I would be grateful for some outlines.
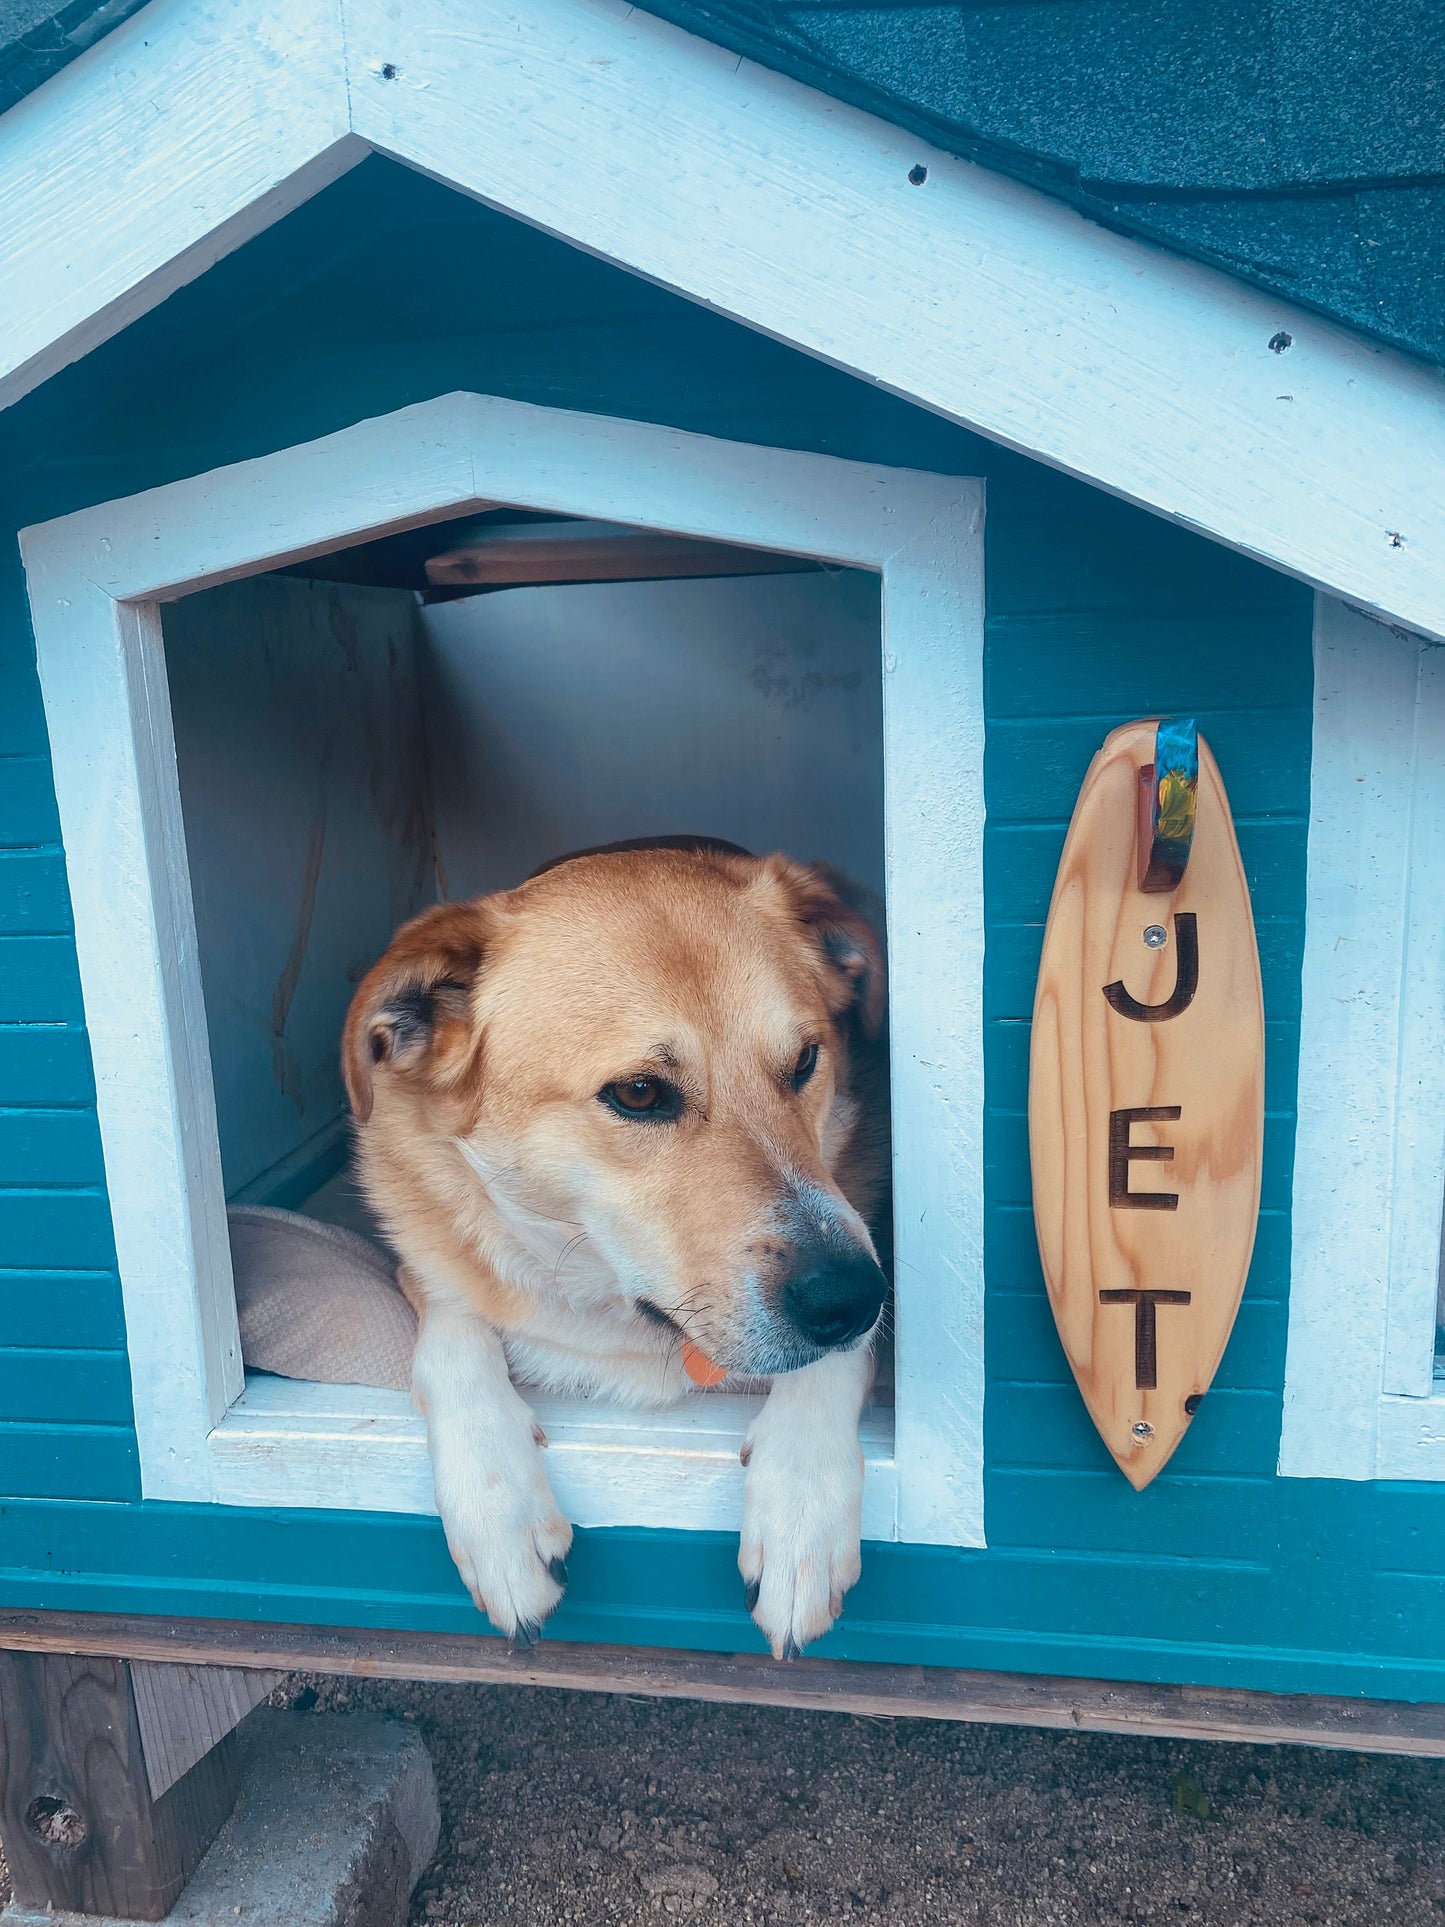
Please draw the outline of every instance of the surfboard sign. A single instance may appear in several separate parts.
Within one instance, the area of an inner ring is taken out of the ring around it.
[[[1192,719],[1134,722],[1111,733],[1089,768],[1072,818],[1051,900],[1032,1019],[1029,1114],[1034,1216],[1042,1265],[1056,1325],[1076,1382],[1106,1447],[1135,1488],[1143,1489],[1168,1461],[1209,1389],[1236,1316],[1253,1248],[1259,1207],[1263,1144],[1264,1015],[1257,947],[1248,889],[1220,771]]]

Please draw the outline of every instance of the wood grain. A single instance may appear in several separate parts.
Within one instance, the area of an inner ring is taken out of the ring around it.
[[[123,1918],[157,1920],[166,1914],[234,1804],[239,1778],[235,1739],[230,1733],[183,1774],[159,1800],[152,1798],[129,1664],[121,1657],[0,1649],[0,1825],[15,1895],[20,1903]]]
[[[1263,1002],[1248,889],[1218,768],[1201,738],[1197,828],[1187,870],[1173,892],[1145,894],[1137,887],[1137,771],[1154,760],[1155,724],[1143,721],[1112,732],[1088,772],[1070,828],[1053,893],[1035,1002],[1030,1069],[1030,1139],[1035,1221],[1054,1317],[1074,1375],[1104,1442],[1133,1485],[1141,1489],[1163,1468],[1209,1388],[1236,1314],[1252,1251],[1259,1204],[1263,1139]],[[1163,931],[1167,941],[1151,949],[1144,931]]]
[[[530,585],[689,578],[791,572],[817,567],[805,559],[726,544],[702,542],[655,531],[593,521],[565,521],[539,524],[497,525],[481,528],[426,560],[426,580],[437,585]]]
[[[0,1609],[0,1647],[41,1652],[122,1654],[132,1658],[302,1670],[359,1677],[540,1686],[730,1703],[760,1704],[879,1717],[908,1717],[1247,1742],[1303,1744],[1368,1752],[1445,1757],[1445,1705],[807,1658],[781,1663],[762,1655],[544,1642],[522,1654],[499,1638],[417,1632]]]
[[[283,1677],[281,1673],[212,1665],[175,1664],[133,1660],[130,1669],[149,1788],[153,1799],[159,1800],[234,1729]]]

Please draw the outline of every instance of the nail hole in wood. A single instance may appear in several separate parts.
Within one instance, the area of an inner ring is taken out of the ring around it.
[[[1292,346],[1293,336],[1282,330],[1275,333],[1270,339],[1268,344],[1270,351],[1280,355]]]
[[[388,62],[383,64],[380,70],[381,78],[387,81],[392,81],[400,78],[400,69],[393,63]]]
[[[911,184],[918,186],[926,183],[928,171],[926,167],[920,164],[916,164],[909,170],[908,179]]]

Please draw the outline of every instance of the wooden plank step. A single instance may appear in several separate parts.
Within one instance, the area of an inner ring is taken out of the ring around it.
[[[781,1663],[764,1656],[545,1641],[526,1653],[492,1637],[0,1609],[0,1650],[103,1655],[148,1661],[459,1683],[509,1684],[768,1705],[882,1717],[913,1717],[1248,1743],[1300,1744],[1362,1752],[1445,1757],[1445,1705],[805,1658]]]

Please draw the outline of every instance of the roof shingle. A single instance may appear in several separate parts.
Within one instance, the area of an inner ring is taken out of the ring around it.
[[[1171,0],[644,0],[648,11],[1065,200],[1101,223],[1175,248],[1419,356],[1445,364],[1445,4],[1431,0]],[[145,3],[141,0],[0,0],[0,112]]]

